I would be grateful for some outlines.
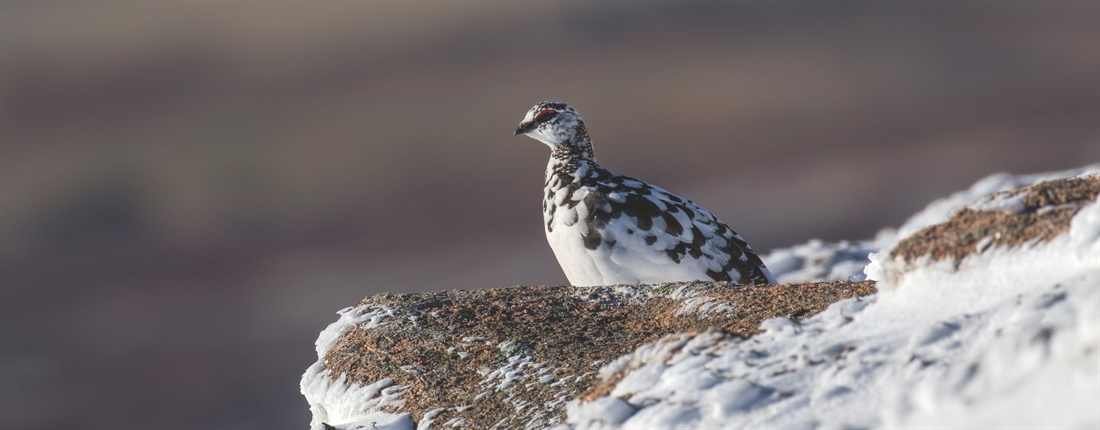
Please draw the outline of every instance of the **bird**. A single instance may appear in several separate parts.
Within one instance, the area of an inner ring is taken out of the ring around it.
[[[606,169],[597,162],[584,120],[572,106],[558,101],[545,101],[532,106],[515,130],[515,135],[525,135],[550,146],[551,154],[546,170],[542,208],[546,237],[564,274],[573,286],[635,285],[687,281],[724,281],[744,285],[777,284],[774,276],[744,239],[709,211],[685,198],[649,183]]]

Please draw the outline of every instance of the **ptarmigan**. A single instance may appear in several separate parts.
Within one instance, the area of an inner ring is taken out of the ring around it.
[[[547,239],[570,283],[577,286],[655,283],[700,280],[732,281],[741,284],[776,284],[774,277],[744,239],[708,211],[687,199],[645,182],[610,171],[598,164],[583,120],[570,105],[547,100],[532,107],[515,130],[516,135],[524,134],[548,145],[553,150],[547,167],[543,210]]]

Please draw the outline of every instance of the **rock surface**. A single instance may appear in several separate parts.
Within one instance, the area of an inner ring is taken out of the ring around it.
[[[891,255],[911,261],[923,256],[929,256],[934,260],[952,259],[959,260],[968,255],[993,247],[1022,245],[1030,241],[1047,241],[1069,229],[1071,219],[1083,206],[1095,201],[1100,190],[1100,175],[1046,181],[1011,191],[994,193],[986,199],[957,212],[946,222],[929,227],[900,241],[891,251]]]
[[[750,287],[710,282],[678,283],[647,286],[579,287],[560,286],[514,287],[486,290],[407,294],[384,294],[366,298],[350,311],[354,318],[372,314],[368,329],[361,325],[350,326],[324,355],[324,374],[345,376],[345,383],[369,386],[385,380],[386,388],[396,387],[381,411],[393,413],[407,412],[415,422],[464,423],[474,428],[543,427],[563,422],[566,404],[596,384],[594,376],[600,365],[671,333],[716,331],[746,337],[759,330],[760,323],[773,317],[805,318],[842,299],[875,293],[872,282],[829,282]],[[343,428],[347,423],[322,421]]]
[[[1049,241],[1067,232],[1074,217],[1083,207],[1096,201],[1100,190],[1100,174],[1084,175],[1043,181],[1013,190],[997,192],[954,211],[947,220],[927,227],[901,239],[889,249],[876,269],[878,278],[897,282],[905,272],[932,262],[949,261],[957,267],[969,258],[993,250],[1032,246]]]

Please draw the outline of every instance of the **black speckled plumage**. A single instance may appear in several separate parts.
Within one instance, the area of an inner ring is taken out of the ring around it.
[[[543,102],[532,108],[516,131],[546,143],[552,150],[546,174],[543,209],[547,237],[565,274],[574,285],[602,285],[652,283],[697,280],[729,281],[748,285],[774,283],[773,277],[746,241],[710,212],[687,199],[645,182],[605,169],[596,161],[585,123],[572,107],[559,102]]]

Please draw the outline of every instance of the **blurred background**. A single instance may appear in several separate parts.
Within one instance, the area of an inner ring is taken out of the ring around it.
[[[4,1],[0,7],[0,426],[4,428],[306,428],[310,417],[297,381],[315,357],[313,341],[340,309],[374,293],[565,283],[542,232],[540,203],[547,147],[511,133],[530,105],[546,99],[567,101],[584,115],[603,165],[688,196],[725,220],[762,252],[807,241],[871,238],[879,228],[897,225],[925,204],[997,171],[1024,173],[1070,168],[1100,161],[1100,2],[778,2],[717,3],[273,2]]]

